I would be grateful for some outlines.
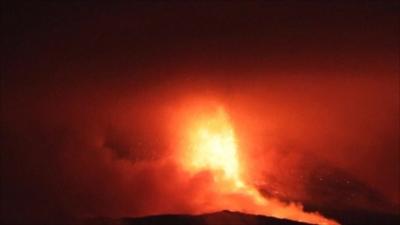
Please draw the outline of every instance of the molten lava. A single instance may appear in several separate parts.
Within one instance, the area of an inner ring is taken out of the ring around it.
[[[241,162],[238,150],[238,144],[232,124],[224,108],[220,106],[216,106],[211,110],[199,112],[195,112],[193,117],[184,123],[185,127],[183,136],[184,142],[180,156],[180,161],[185,170],[194,175],[205,171],[211,174],[213,185],[209,188],[213,191],[212,200],[206,201],[203,211],[213,211],[226,209],[264,215],[316,224],[338,224],[335,221],[328,219],[317,213],[304,212],[301,205],[292,203],[288,204],[276,199],[264,197],[257,189],[244,179],[244,175],[245,171]]]
[[[237,192],[248,195],[256,199],[258,203],[266,203],[266,201],[256,190],[245,183],[241,175],[242,173],[238,158],[237,145],[233,129],[227,115],[221,106],[216,110],[215,115],[210,115],[197,119],[189,131],[189,143],[188,152],[189,154],[186,166],[192,171],[197,171],[206,170],[211,171],[215,182],[225,189],[224,191]]]
[[[203,118],[196,122],[195,127],[191,130],[190,139],[190,144],[189,148],[192,160],[189,163],[193,170],[200,170],[206,168],[219,173],[215,176],[219,180],[223,180],[232,181],[235,187],[239,187],[243,185],[240,176],[240,170],[237,158],[237,151],[236,142],[232,128],[227,120],[225,113],[219,108],[216,116],[211,118]]]

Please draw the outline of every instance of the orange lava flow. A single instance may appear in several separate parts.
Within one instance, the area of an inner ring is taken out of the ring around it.
[[[199,113],[191,119],[185,123],[184,142],[183,150],[180,156],[180,160],[183,167],[188,171],[194,175],[203,171],[211,173],[213,182],[216,188],[212,189],[215,193],[213,201],[206,204],[205,211],[213,211],[225,209],[255,214],[259,214],[292,220],[315,224],[338,224],[335,220],[328,219],[316,212],[305,212],[300,204],[290,203],[285,203],[277,199],[264,197],[256,188],[247,182],[243,177],[243,166],[240,160],[237,141],[233,127],[228,115],[223,107],[219,106],[214,109],[206,113]]]

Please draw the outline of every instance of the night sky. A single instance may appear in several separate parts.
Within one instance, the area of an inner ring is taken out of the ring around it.
[[[206,182],[201,176],[187,181],[180,167],[169,161],[175,149],[177,110],[204,99],[210,99],[224,105],[235,125],[235,130],[240,140],[240,150],[258,190],[267,196],[277,197],[283,201],[296,201],[319,211],[331,209],[351,210],[355,209],[385,212],[399,212],[400,197],[399,58],[399,4],[394,1],[338,2],[320,3],[316,1],[288,2],[194,2],[190,3],[157,1],[113,4],[74,1],[70,3],[48,2],[1,2],[1,221],[8,223],[46,223],[74,218],[105,216],[115,217],[170,213],[192,213],[200,210],[192,201],[191,197],[204,190]]]

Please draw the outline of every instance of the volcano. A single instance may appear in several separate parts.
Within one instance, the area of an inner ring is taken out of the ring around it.
[[[124,225],[182,225],[219,225],[223,224],[228,225],[294,225],[309,224],[283,219],[281,219],[259,215],[254,215],[225,210],[217,212],[205,214],[195,215],[173,214],[157,215],[142,217],[130,218],[128,217],[119,219],[99,218],[87,219],[84,224],[87,225],[111,225],[115,224]],[[374,224],[398,224],[400,221],[400,217],[392,214],[373,214],[366,212],[336,212],[337,216],[341,217],[341,224],[361,224],[365,225]]]
[[[0,121],[0,224],[20,225],[144,224],[299,224],[304,223],[324,225],[355,224],[400,224],[400,148],[399,3],[391,0],[369,1],[129,1],[110,3],[83,1],[22,1],[14,0],[1,3]]]

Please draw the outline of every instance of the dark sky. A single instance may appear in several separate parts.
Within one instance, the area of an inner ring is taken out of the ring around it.
[[[346,196],[361,193],[360,201],[343,207],[370,207],[377,198],[385,204],[379,210],[388,210],[389,205],[399,205],[399,15],[399,4],[394,1],[339,2],[319,3],[315,1],[294,2],[232,2],[182,3],[148,2],[112,4],[80,2],[64,3],[40,1],[12,3],[3,1],[1,7],[1,219],[7,222],[33,222],[72,217],[141,215],[170,212],[192,212],[194,207],[187,198],[198,190],[193,183],[182,185],[181,172],[175,165],[159,162],[172,152],[168,113],[190,96],[208,96],[223,103],[237,122],[237,132],[250,156],[282,159],[273,167],[257,162],[254,170],[266,172],[264,177],[279,177],[278,181],[260,188],[284,188],[288,197],[318,205],[331,200],[321,199],[324,194],[313,194],[329,186],[332,190],[338,182],[352,182],[351,186],[341,187]],[[314,179],[336,176],[336,172],[321,172],[321,162],[326,162],[331,171],[342,171],[329,183],[320,183]],[[296,196],[293,185],[304,187],[304,195]],[[293,177],[284,173],[286,167],[298,170]],[[175,194],[178,186],[182,187],[184,195]],[[310,179],[306,182],[296,178],[304,175]],[[167,198],[171,202],[169,206],[164,205]]]

